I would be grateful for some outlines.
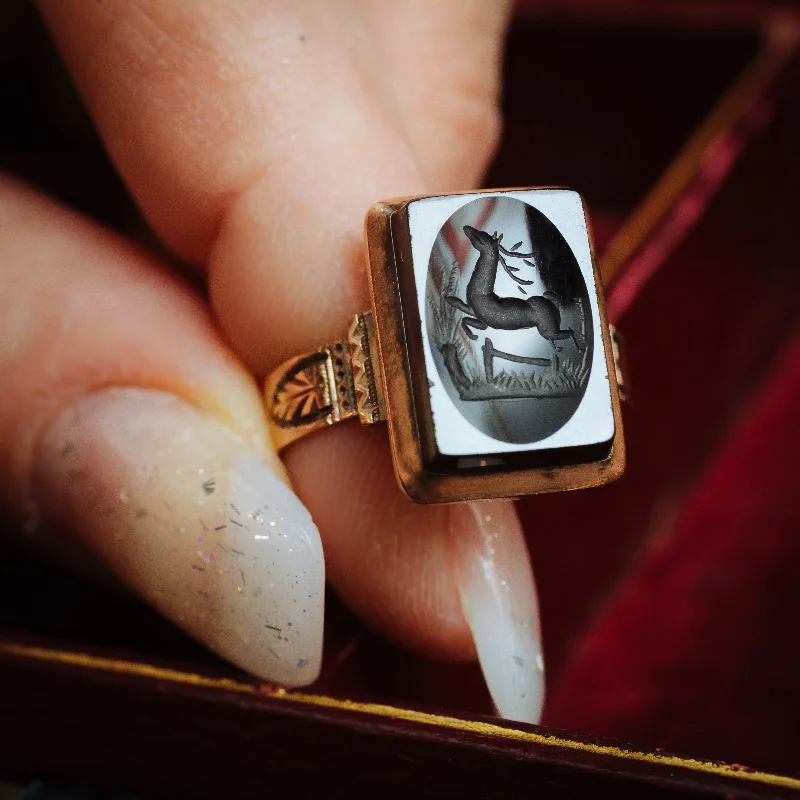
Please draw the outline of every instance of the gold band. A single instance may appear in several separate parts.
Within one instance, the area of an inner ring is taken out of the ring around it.
[[[264,389],[268,423],[276,449],[280,450],[308,433],[357,416],[364,426],[386,421],[386,410],[372,312],[355,315],[345,339],[323,346],[311,353],[288,360],[275,369],[266,379]]]

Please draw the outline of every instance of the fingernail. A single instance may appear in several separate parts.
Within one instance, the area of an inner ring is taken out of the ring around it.
[[[35,483],[36,495],[48,517],[73,530],[119,577],[169,619],[224,658],[263,679],[291,686],[307,685],[317,677],[321,666],[324,592],[324,566],[320,536],[309,514],[277,474],[224,425],[174,396],[157,391],[109,388],[81,400],[57,420],[41,439]]]
[[[451,508],[450,533],[454,564],[463,613],[473,636],[482,671],[498,714],[504,718],[536,724],[541,718],[544,696],[544,670],[537,597],[526,543],[513,504],[507,501],[458,504]]]

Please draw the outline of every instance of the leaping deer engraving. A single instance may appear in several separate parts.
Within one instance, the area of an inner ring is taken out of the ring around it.
[[[572,329],[561,329],[561,313],[557,303],[558,298],[553,292],[546,292],[541,296],[532,296],[525,299],[513,297],[499,297],[494,290],[499,263],[518,284],[530,285],[533,281],[526,281],[513,274],[518,269],[508,265],[503,257],[532,258],[535,254],[519,253],[501,246],[502,235],[490,234],[465,224],[463,231],[480,254],[466,289],[466,303],[456,297],[448,296],[444,298],[449,304],[466,314],[461,323],[464,331],[470,339],[477,340],[478,336],[472,329],[485,330],[489,328],[504,330],[513,330],[535,328],[555,349],[555,341],[571,338],[578,350],[583,352],[585,344],[580,343]]]

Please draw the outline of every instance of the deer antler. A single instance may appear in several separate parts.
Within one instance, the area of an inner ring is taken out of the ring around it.
[[[502,256],[499,257],[500,262],[504,269],[507,273],[513,280],[519,284],[524,285],[532,285],[534,281],[527,280],[517,277],[514,273],[517,268],[511,268]]]
[[[515,257],[520,258],[534,258],[535,256],[534,252],[528,253],[519,253],[512,250],[507,249],[498,242],[499,248],[501,252],[507,256]]]

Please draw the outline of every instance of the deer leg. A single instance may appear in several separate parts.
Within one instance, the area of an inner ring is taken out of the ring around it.
[[[546,337],[555,351],[563,351],[563,347],[560,347],[555,344],[556,340],[560,341],[569,338],[574,338],[571,330],[559,330],[549,333],[547,337]]]
[[[463,330],[471,340],[477,340],[477,335],[471,330],[470,326],[480,330],[484,330],[488,328],[488,324],[478,319],[471,317],[465,317],[461,322]]]
[[[546,337],[551,341],[551,345],[555,340],[562,340],[571,338],[576,347],[580,351],[584,351],[585,346],[582,347],[577,338],[573,330],[568,329],[555,332]]]
[[[474,314],[472,308],[467,304],[458,298],[453,296],[445,296],[444,299],[448,304],[466,314],[470,315]]]
[[[572,337],[576,347],[579,352],[583,352],[586,348],[586,341],[579,342],[577,337],[574,331],[572,331]]]

